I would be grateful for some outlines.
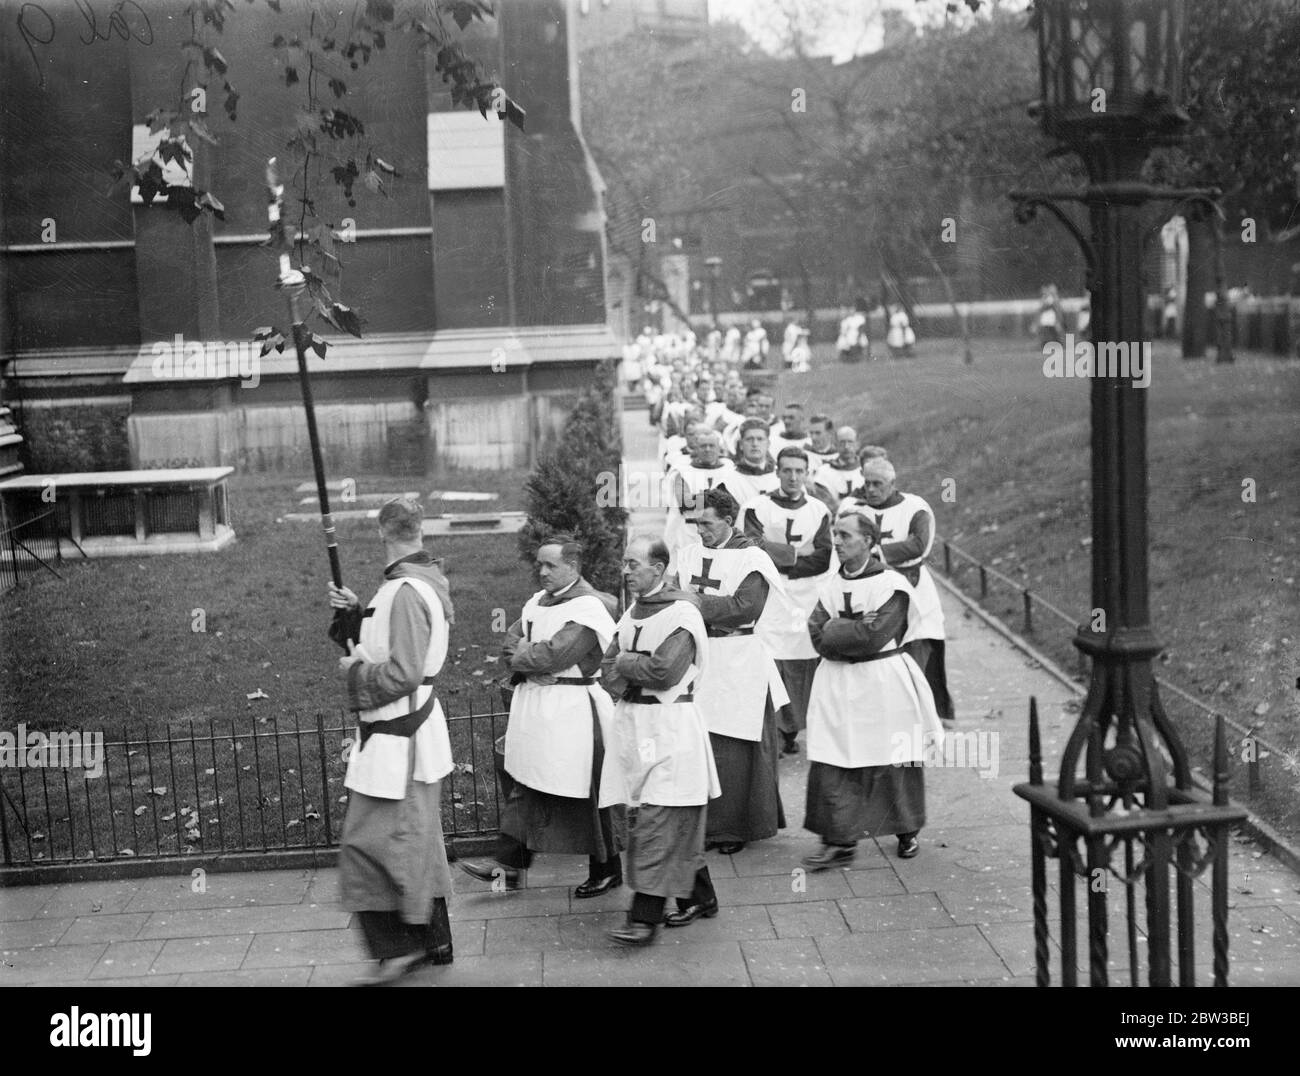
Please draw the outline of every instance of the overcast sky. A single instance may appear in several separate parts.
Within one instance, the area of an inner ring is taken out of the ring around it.
[[[880,11],[886,8],[900,11],[913,21],[940,20],[945,17],[945,0],[931,0],[919,4],[914,0],[708,0],[711,21],[726,19],[740,23],[766,50],[778,50],[786,36],[788,22],[782,12],[793,11],[800,24],[808,28],[810,41],[809,52],[814,55],[829,55],[839,62],[878,49],[882,41]],[[963,9],[956,18],[972,17]]]

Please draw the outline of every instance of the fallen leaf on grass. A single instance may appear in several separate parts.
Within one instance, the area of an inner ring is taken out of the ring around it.
[[[269,699],[269,696],[259,687],[255,692],[245,694],[248,700],[265,699]]]

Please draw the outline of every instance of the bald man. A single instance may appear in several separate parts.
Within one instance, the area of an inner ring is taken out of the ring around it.
[[[909,643],[909,651],[926,676],[940,718],[945,721],[955,720],[955,709],[946,681],[945,656],[945,622],[937,588],[925,563],[933,543],[935,530],[933,510],[923,498],[896,490],[896,471],[888,458],[866,459],[862,465],[863,485],[841,503],[840,513],[861,509],[874,521],[880,534],[880,551],[885,564],[902,574],[915,589],[915,605],[921,620]]]

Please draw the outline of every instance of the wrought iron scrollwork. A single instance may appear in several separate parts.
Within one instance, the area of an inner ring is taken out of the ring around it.
[[[1214,839],[1201,827],[1183,831],[1175,838],[1175,847],[1180,854],[1174,856],[1174,866],[1183,876],[1193,880],[1198,877],[1216,860],[1216,849]],[[1184,851],[1191,861],[1183,864]],[[1198,838],[1205,843],[1203,849]]]
[[[1107,868],[1112,875],[1126,886],[1131,887],[1143,879],[1150,869],[1150,859],[1149,850],[1145,840],[1140,835],[1136,837],[1118,835],[1106,841]],[[1141,860],[1125,873],[1120,871],[1117,867],[1110,862],[1113,852],[1121,842],[1135,841],[1142,846],[1143,855]]]
[[[1092,241],[1075,222],[1057,203],[1057,198],[1066,197],[1073,200],[1074,196],[1054,194],[1040,191],[1016,191],[1009,195],[1015,204],[1014,217],[1017,223],[1024,225],[1036,220],[1039,209],[1046,209],[1070,232],[1084,256],[1089,287],[1095,279],[1096,267],[1096,252]]]

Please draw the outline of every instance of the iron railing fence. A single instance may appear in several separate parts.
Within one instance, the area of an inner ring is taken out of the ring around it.
[[[25,737],[0,767],[0,840],[5,867],[31,867],[129,859],[331,848],[338,845],[348,795],[343,785],[348,754],[356,745],[356,722],[346,711],[328,714],[254,717],[179,723],[149,729],[45,730],[64,752],[47,758],[29,726],[4,732]],[[501,809],[493,747],[505,730],[508,711],[486,695],[460,703],[461,713],[446,713],[455,769],[442,783],[443,830],[447,838],[490,837],[496,833]]]
[[[1294,838],[1300,835],[1300,752],[1288,749],[1261,735],[1259,722],[1237,718],[1202,701],[1182,687],[1161,676],[1156,676],[1165,710],[1175,724],[1192,760],[1209,776],[1213,754],[1215,718],[1222,716],[1228,729],[1230,784],[1231,795]],[[975,583],[981,603],[1008,626],[1018,620],[1021,633],[1064,666],[1070,661],[1067,651],[1073,651],[1077,679],[1086,683],[1091,669],[1086,656],[1068,643],[1075,629],[1088,618],[1074,617],[1038,594],[949,541],[938,536],[935,543],[942,555],[942,572],[957,585]],[[1068,626],[1070,637],[1039,631],[1042,615]],[[1016,594],[1016,604],[1008,607],[991,593],[993,583]]]
[[[48,571],[55,576],[59,574],[52,565],[62,560],[56,511],[53,507],[37,512],[15,512],[13,508],[6,507],[0,529],[0,594],[6,593],[32,574]]]

